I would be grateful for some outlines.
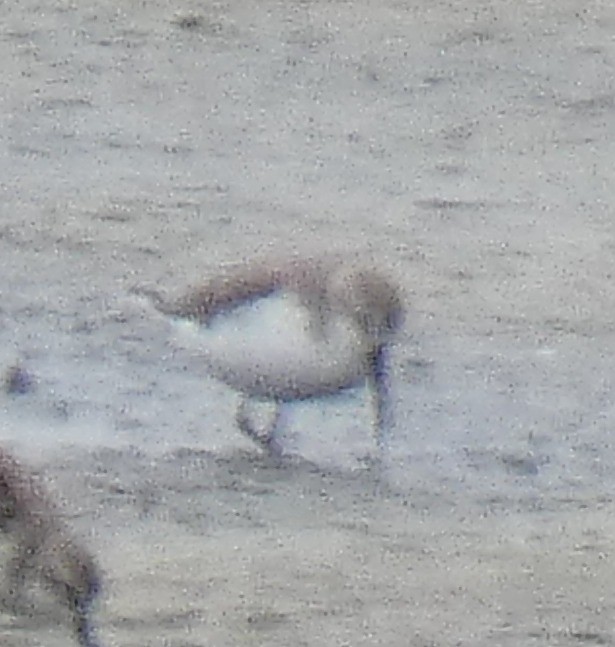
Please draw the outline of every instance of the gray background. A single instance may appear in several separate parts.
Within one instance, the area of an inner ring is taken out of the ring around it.
[[[99,615],[107,643],[121,645],[510,645],[611,644],[614,640],[610,582],[612,461],[613,228],[611,211],[615,8],[600,2],[183,2],[21,2],[2,3],[0,99],[0,364],[22,363],[38,378],[35,393],[2,397],[1,433],[56,486],[108,572],[109,587]],[[206,376],[193,356],[171,351],[165,333],[129,302],[128,289],[145,284],[174,289],[198,280],[226,262],[262,254],[268,249],[378,254],[395,269],[409,295],[410,313],[396,356],[398,422],[389,461],[390,491],[379,492],[359,460],[372,446],[363,394],[298,407],[287,441],[303,457],[332,470],[325,476],[303,461],[278,472],[260,458],[233,426],[235,395]],[[6,615],[0,634],[8,645],[53,644],[44,627],[36,643],[25,626]]]

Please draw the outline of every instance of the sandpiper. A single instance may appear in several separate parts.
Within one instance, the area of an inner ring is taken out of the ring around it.
[[[0,447],[0,531],[6,534],[14,549],[6,572],[9,595],[2,602],[17,615],[24,609],[26,586],[36,579],[53,593],[69,610],[72,627],[80,647],[97,647],[99,643],[95,637],[91,619],[92,605],[100,593],[101,583],[100,574],[92,556],[77,540],[59,517],[57,506],[48,495],[39,479],[7,449]]]
[[[372,396],[375,413],[375,435],[378,449],[382,450],[387,429],[391,426],[393,416],[390,389],[390,345],[403,322],[404,302],[400,288],[388,275],[376,266],[345,258],[312,258],[303,256],[280,261],[263,259],[228,267],[175,299],[168,300],[150,291],[155,307],[179,326],[185,343],[186,333],[195,337],[202,328],[210,328],[217,318],[241,307],[281,294],[296,300],[305,316],[307,332],[305,344],[296,343],[291,352],[253,346],[236,352],[227,344],[226,349],[218,352],[204,346],[197,347],[208,372],[242,394],[236,417],[240,430],[276,456],[282,451],[277,437],[284,406],[291,402],[331,395],[366,382]],[[248,404],[252,401],[271,401],[277,406],[272,430],[264,437],[257,432],[248,415]]]

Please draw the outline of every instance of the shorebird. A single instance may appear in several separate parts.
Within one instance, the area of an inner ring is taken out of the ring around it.
[[[349,259],[296,257],[280,262],[270,259],[247,262],[228,268],[173,300],[166,300],[156,293],[148,292],[157,310],[179,324],[185,341],[186,334],[197,336],[200,329],[210,328],[219,315],[227,315],[238,308],[277,294],[289,296],[297,301],[306,319],[304,344],[299,340],[290,352],[269,348],[259,349],[260,342],[238,352],[229,345],[222,352],[201,346],[199,352],[209,373],[241,394],[236,419],[240,430],[275,456],[282,452],[277,437],[285,407],[288,403],[335,394],[367,382],[375,411],[374,429],[377,448],[382,451],[386,431],[391,425],[393,416],[390,389],[390,345],[403,322],[404,302],[400,289],[393,280],[377,267]],[[251,422],[247,405],[254,401],[269,401],[275,404],[274,423],[264,439]]]
[[[25,610],[25,590],[30,582],[36,579],[53,593],[59,601],[67,607],[70,614],[72,627],[80,647],[98,647],[90,617],[93,604],[100,592],[101,580],[97,567],[91,555],[76,539],[59,517],[57,508],[36,476],[11,453],[4,448],[0,448],[0,531],[6,534],[15,549],[6,572],[8,595],[2,602],[16,615]]]

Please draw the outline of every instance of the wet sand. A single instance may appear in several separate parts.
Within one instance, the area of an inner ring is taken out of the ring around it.
[[[613,423],[611,350],[615,347],[612,156],[615,11],[604,3],[416,3],[326,2],[106,3],[28,0],[3,6],[0,178],[0,369],[18,362],[35,377],[32,391],[0,395],[0,431],[5,442],[41,471],[105,569],[107,585],[97,619],[104,645],[386,645],[392,647],[612,644],[612,593]],[[281,467],[269,464],[234,427],[235,394],[206,376],[195,354],[173,348],[166,332],[130,301],[135,285],[178,290],[228,262],[280,248],[374,254],[393,266],[409,296],[410,315],[395,354],[398,422],[391,435],[384,482],[377,484],[365,458],[373,452],[368,409],[361,392],[297,407],[285,442],[296,458]],[[40,618],[0,617],[0,638],[5,645],[66,645],[66,634],[48,629],[58,614],[41,596]]]

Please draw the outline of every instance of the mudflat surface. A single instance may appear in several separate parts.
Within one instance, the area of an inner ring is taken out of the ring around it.
[[[614,118],[615,8],[600,2],[328,2],[108,3],[20,1],[2,5],[0,98],[0,368],[19,363],[34,375],[33,391],[0,396],[0,431],[6,443],[43,474],[106,572],[106,593],[96,616],[104,645],[380,645],[397,646],[610,644],[614,642],[611,555],[613,544],[612,352],[614,341],[612,171]],[[173,350],[164,329],[130,300],[135,285],[179,289],[229,263],[272,249],[334,251],[380,258],[396,271],[409,297],[409,317],[395,351],[397,421],[379,483],[363,458],[373,452],[369,411],[362,392],[296,407],[285,441],[296,457],[281,467],[268,463],[235,428],[236,395],[206,376],[193,353]],[[1,615],[0,636],[6,645],[64,645],[67,636],[42,621]]]

